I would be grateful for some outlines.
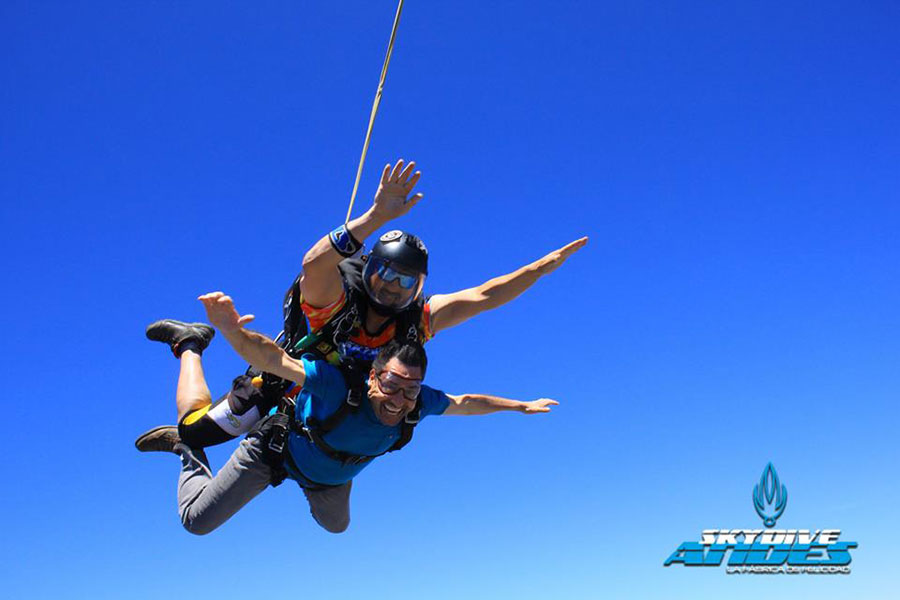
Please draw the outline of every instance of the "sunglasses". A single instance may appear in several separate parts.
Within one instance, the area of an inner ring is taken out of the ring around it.
[[[419,275],[412,275],[401,273],[390,266],[386,263],[382,263],[378,265],[377,276],[387,283],[397,281],[400,287],[404,289],[413,289],[417,284],[419,279]]]
[[[421,384],[415,380],[409,380],[399,376],[389,371],[383,371],[377,374],[376,379],[377,385],[384,394],[389,395],[393,395],[401,391],[404,397],[409,400],[416,400],[421,390]],[[408,383],[413,381],[412,385],[401,385],[401,383]]]

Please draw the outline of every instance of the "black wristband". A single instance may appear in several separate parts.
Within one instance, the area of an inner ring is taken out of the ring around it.
[[[362,245],[359,241],[355,239],[345,225],[341,225],[329,233],[329,239],[332,246],[338,254],[346,258],[352,257],[359,251]]]

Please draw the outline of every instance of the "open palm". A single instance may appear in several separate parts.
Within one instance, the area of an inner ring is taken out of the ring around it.
[[[418,193],[410,197],[413,189],[421,176],[421,172],[417,171],[413,172],[416,162],[410,162],[404,166],[404,161],[401,157],[394,166],[387,164],[384,168],[379,187],[376,193],[374,201],[374,211],[383,218],[388,220],[397,218],[405,214],[417,203],[423,198],[424,194]]]

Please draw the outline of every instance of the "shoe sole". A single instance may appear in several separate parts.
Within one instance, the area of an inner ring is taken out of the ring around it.
[[[157,432],[175,427],[171,425],[163,425],[154,428],[140,435],[135,441],[135,448],[139,451],[146,452],[140,448],[140,444],[148,438]]]
[[[152,323],[146,327],[145,334],[148,340],[171,344],[176,343],[174,337],[170,335],[169,327],[177,327],[185,330],[192,329],[201,333],[200,338],[208,345],[215,336],[215,329],[204,323],[188,323],[170,319],[163,319]]]

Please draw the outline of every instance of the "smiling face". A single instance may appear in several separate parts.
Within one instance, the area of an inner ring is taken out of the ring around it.
[[[374,369],[370,370],[368,396],[374,412],[379,421],[386,426],[395,426],[401,423],[408,413],[413,410],[415,406],[423,375],[421,368],[404,364],[396,356],[388,361],[380,372]]]

